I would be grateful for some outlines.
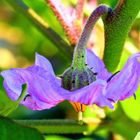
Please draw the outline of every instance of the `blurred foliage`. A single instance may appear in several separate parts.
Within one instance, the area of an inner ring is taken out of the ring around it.
[[[31,140],[31,138],[35,140],[43,140],[43,136],[35,129],[27,127],[17,124],[11,120],[0,116],[0,139],[3,140],[26,140],[24,139],[29,140]]]
[[[140,140],[140,131],[136,136],[134,140]]]
[[[36,29],[29,20],[16,10],[17,9],[13,10],[5,1],[6,0],[1,0],[0,9],[0,69],[2,70],[15,67],[26,67],[33,64],[35,52],[37,52],[43,55],[49,59],[53,65],[56,74],[60,74],[71,64],[71,60],[66,59],[61,53],[61,52],[49,38],[47,38]],[[140,94],[139,96],[140,88],[136,93],[136,101],[132,96],[131,98],[121,102],[120,105],[116,105],[116,111],[107,109],[108,108],[101,109],[95,106],[91,107],[88,107],[84,114],[85,120],[84,120],[88,125],[88,130],[82,134],[64,135],[46,135],[46,140],[69,140],[73,139],[90,140],[132,140],[140,129],[140,112],[139,108],[140,104]],[[64,102],[53,108],[49,110],[37,111],[32,111],[22,106],[21,106],[8,116],[13,119],[57,119],[76,119],[76,114],[68,102]],[[68,45],[69,43],[67,39],[61,26],[52,12],[49,7],[44,0],[35,0],[37,1],[23,0],[27,5],[35,10],[48,24]],[[120,70],[124,65],[130,55],[139,51],[140,49],[140,14],[139,14],[131,29],[127,38],[121,59],[120,63],[117,69]],[[27,132],[26,128],[22,128],[19,126],[8,120],[8,121],[3,118],[0,118],[0,140],[1,138],[1,133],[7,133],[5,134],[15,137],[17,133],[13,132],[12,130],[19,131],[22,135]],[[7,99],[9,104],[5,105],[11,107],[11,102],[4,92],[0,81],[1,86],[0,91],[0,110],[3,103]],[[117,0],[98,0],[98,3],[104,3],[115,7]],[[36,135],[35,130],[31,130],[27,135],[26,139],[28,139],[28,135],[33,134],[31,139],[37,139],[33,137],[39,137],[38,131]],[[70,0],[72,5],[75,6],[77,0]],[[100,39],[100,43],[102,41],[96,34],[96,37]],[[138,135],[135,140],[139,139]],[[72,129],[76,129],[74,126]],[[15,130],[14,125],[17,129]]]

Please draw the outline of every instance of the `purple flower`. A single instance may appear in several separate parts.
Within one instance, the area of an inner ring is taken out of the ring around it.
[[[138,87],[140,75],[140,53],[135,54],[130,57],[122,70],[114,76],[106,70],[105,66],[102,60],[101,60],[94,54],[89,50],[87,50],[87,61],[88,67],[93,67],[92,71],[97,72],[96,81],[95,81],[89,85],[74,91],[70,91],[65,89],[61,86],[61,78],[56,77],[52,67],[50,63],[47,59],[40,55],[36,53],[36,59],[34,65],[30,67],[22,69],[23,68],[17,68],[4,71],[0,74],[5,78],[3,84],[6,91],[9,97],[13,100],[17,100],[21,93],[22,88],[22,84],[27,83],[28,87],[27,92],[27,96],[20,102],[25,106],[33,110],[39,110],[48,109],[55,106],[59,103],[65,100],[76,102],[87,105],[95,104],[101,107],[107,106],[113,109],[113,102],[117,102],[117,101],[126,99],[134,94]]]

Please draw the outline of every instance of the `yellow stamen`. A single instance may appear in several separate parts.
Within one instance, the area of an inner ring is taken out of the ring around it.
[[[83,113],[84,112],[80,111],[78,113],[78,121],[82,121],[83,119]]]

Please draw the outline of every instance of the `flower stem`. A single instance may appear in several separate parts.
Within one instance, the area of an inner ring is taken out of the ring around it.
[[[85,67],[85,56],[86,46],[91,33],[93,29],[93,27],[98,19],[105,14],[109,13],[109,12],[113,10],[105,5],[101,5],[95,9],[91,14],[86,23],[82,33],[78,42],[75,48],[74,53],[72,65],[73,67],[77,67],[79,69],[83,69],[81,68]]]

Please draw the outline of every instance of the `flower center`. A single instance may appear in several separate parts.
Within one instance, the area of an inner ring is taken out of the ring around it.
[[[91,69],[86,66],[85,67],[84,69],[79,69],[81,70],[72,67],[68,68],[63,74],[62,79],[62,84],[61,82],[62,87],[68,90],[73,91],[81,88],[88,85],[96,80],[96,79],[95,75]],[[70,102],[76,111],[77,112],[84,112],[86,108],[86,106],[77,102],[77,103]]]
[[[86,68],[80,70],[72,67],[68,68],[63,74],[62,79],[62,84],[63,88],[64,88],[68,90],[73,91],[77,89],[79,89],[83,87],[88,85],[96,80],[96,78],[92,70],[87,67],[84,67]]]

